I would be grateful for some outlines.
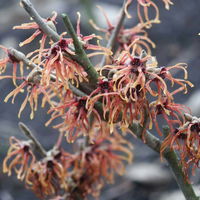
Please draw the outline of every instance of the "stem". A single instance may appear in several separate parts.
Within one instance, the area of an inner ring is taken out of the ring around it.
[[[30,130],[24,123],[20,122],[18,123],[19,127],[26,136],[32,140],[34,144],[37,151],[44,157],[46,157],[47,154],[44,148],[43,147],[34,135]]]
[[[83,92],[74,86],[70,83],[68,83],[70,90],[72,90],[72,92],[76,95],[81,97],[86,96],[87,96],[87,94]]]
[[[113,31],[112,32],[112,33],[109,39],[106,47],[110,49],[113,53],[114,52],[115,42],[120,31],[122,26],[125,19],[126,14],[125,13],[124,8],[125,10],[125,6],[128,0],[124,0],[123,6],[120,13],[120,17],[118,22]],[[102,58],[100,66],[103,67],[105,65],[107,56],[106,55],[102,57],[104,58]]]
[[[191,184],[186,180],[182,167],[179,162],[176,153],[168,148],[163,153],[165,159],[166,159],[173,173],[176,180],[186,199],[187,200],[199,200],[199,196],[198,198],[195,193]],[[133,134],[137,136],[140,140],[143,140],[143,136],[144,138],[147,146],[148,146],[152,149],[159,153],[160,153],[161,142],[158,138],[153,135],[148,131],[143,135],[142,136],[142,132],[143,128],[139,125],[134,123],[135,124],[130,125],[129,128]],[[164,129],[166,136],[168,132],[169,134],[169,128],[168,130],[166,126]]]
[[[159,153],[160,153],[161,141],[156,137],[148,131],[146,129],[146,133],[145,131],[144,135],[142,134],[143,130],[142,126],[141,126],[136,123],[131,124],[133,125],[129,125],[129,128],[133,134],[137,136],[137,138],[143,141],[143,139],[145,140],[145,144],[155,151]]]
[[[87,55],[84,50],[82,45],[78,38],[71,22],[69,18],[66,14],[62,14],[62,17],[65,25],[68,31],[70,36],[72,37],[75,49],[75,52],[77,54],[73,56],[83,67],[84,65],[84,69],[87,73],[91,82],[92,83],[96,84],[98,80],[98,74],[87,56]]]
[[[179,187],[182,191],[186,199],[187,200],[199,200],[199,197],[197,197],[194,191],[192,186],[185,178],[185,176],[183,172],[182,167],[179,162],[177,156],[177,155],[174,151],[170,150],[172,151],[165,152],[164,155],[165,159],[167,160],[171,170],[173,173],[177,183],[178,183]]]

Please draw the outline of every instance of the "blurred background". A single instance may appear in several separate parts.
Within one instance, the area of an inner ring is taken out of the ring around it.
[[[189,78],[195,86],[195,88],[189,88],[189,92],[185,95],[181,94],[177,95],[176,102],[187,104],[195,115],[200,116],[200,36],[197,35],[200,31],[200,1],[196,0],[180,0],[175,2],[175,5],[168,11],[164,9],[164,5],[160,0],[159,3],[161,24],[155,25],[148,32],[150,37],[157,45],[156,49],[153,49],[152,54],[156,56],[160,66],[166,66],[175,64],[179,62],[184,62],[188,63]],[[180,200],[184,199],[178,188],[168,167],[165,162],[161,163],[159,155],[155,153],[136,139],[131,137],[134,144],[134,164],[127,167],[127,173],[122,177],[116,177],[115,184],[104,188],[99,200],[120,200],[124,199],[131,200]],[[45,127],[44,124],[50,117],[46,114],[46,109],[39,109],[32,121],[29,117],[30,111],[27,107],[19,120],[16,115],[25,96],[19,94],[14,105],[9,102],[5,104],[3,100],[8,93],[14,89],[12,82],[8,80],[4,80],[0,82],[0,162],[5,155],[8,147],[8,140],[11,135],[21,138],[24,138],[18,128],[18,121],[22,121],[34,132],[46,149],[50,149],[58,135],[58,133],[50,127]],[[123,2],[122,0],[31,0],[35,7],[43,18],[50,16],[53,10],[60,14],[64,12],[68,13],[75,24],[76,20],[76,12],[79,10],[82,16],[81,23],[81,30],[82,34],[89,34],[96,31],[87,23],[91,17],[96,23],[102,27],[106,27],[105,20],[95,5],[101,5],[105,10],[110,18],[111,22],[115,23]],[[0,44],[9,47],[13,47],[19,49],[25,53],[29,52],[36,48],[33,43],[29,44],[22,48],[18,47],[19,42],[27,38],[33,31],[12,30],[12,27],[29,21],[29,17],[19,5],[19,0],[0,0]],[[8,177],[0,171],[0,200],[23,200],[28,199],[33,200],[38,198],[32,192],[24,188],[24,184],[18,181],[14,176]],[[128,28],[137,23],[135,9],[131,6],[130,11],[133,18],[125,21]],[[62,21],[59,15],[57,27],[59,33],[65,31]],[[200,176],[198,171],[192,180],[195,185],[198,185]],[[200,186],[196,186],[196,191],[200,194]]]

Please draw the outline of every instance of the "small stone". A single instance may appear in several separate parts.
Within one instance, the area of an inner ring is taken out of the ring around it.
[[[127,168],[127,171],[125,175],[128,179],[132,180],[133,182],[148,186],[148,185],[155,186],[162,186],[167,184],[171,181],[172,177],[171,173],[162,167],[161,165],[152,163],[151,164],[149,163],[143,162],[145,163],[137,163],[132,165]]]

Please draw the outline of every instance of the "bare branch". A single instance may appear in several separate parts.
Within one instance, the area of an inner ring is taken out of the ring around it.
[[[28,128],[24,123],[20,122],[18,123],[19,127],[24,134],[30,139],[32,140],[34,144],[37,151],[44,157],[48,154],[47,153],[43,147],[34,135]]]

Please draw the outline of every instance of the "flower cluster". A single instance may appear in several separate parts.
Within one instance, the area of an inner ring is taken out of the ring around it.
[[[174,66],[164,67],[158,67],[154,57],[148,56],[142,58],[142,55],[139,57],[132,55],[128,52],[123,52],[118,58],[115,63],[111,65],[107,65],[102,68],[110,71],[115,70],[115,72],[111,80],[113,84],[114,92],[117,92],[120,99],[120,105],[122,105],[123,109],[126,113],[123,116],[123,120],[128,125],[134,121],[134,120],[138,120],[141,125],[142,125],[144,121],[145,113],[147,112],[150,119],[149,122],[149,128],[153,127],[151,126],[153,121],[158,133],[162,135],[157,122],[157,116],[162,114],[164,118],[170,127],[173,132],[173,124],[181,124],[179,115],[182,115],[182,112],[189,112],[185,106],[178,104],[174,103],[173,99],[175,94],[179,92],[183,91],[187,92],[187,84],[193,88],[193,84],[186,80],[187,76],[186,65],[182,63],[180,63]],[[173,69],[182,69],[185,74],[184,79],[178,79],[173,77],[170,71]],[[172,87],[175,84],[179,87],[171,91],[167,85],[167,81],[171,82]],[[148,99],[150,94],[155,100],[150,103]],[[110,107],[110,111],[115,108]]]
[[[57,194],[60,190],[65,190],[69,187],[68,186],[66,181],[68,177],[68,167],[70,166],[71,156],[71,155],[66,152],[54,149],[51,151],[47,152],[47,156],[41,160],[38,161],[31,165],[30,166],[27,174],[25,179],[26,187],[33,190],[36,194],[38,196],[42,198],[49,196],[53,196]]]
[[[67,152],[61,147],[62,137],[59,137],[57,144],[41,158],[37,158],[31,141],[21,141],[13,137],[10,138],[10,148],[3,164],[3,171],[10,175],[13,169],[20,180],[24,180],[27,188],[31,189],[41,198],[67,195],[69,199],[84,199],[90,194],[96,197],[106,182],[112,183],[114,179],[114,174],[123,174],[125,168],[124,161],[130,163],[132,159],[131,144],[122,136],[134,122],[143,127],[143,134],[154,126],[159,136],[163,135],[158,122],[159,117],[165,120],[171,132],[164,141],[161,148],[161,154],[169,147],[179,152],[185,171],[192,165],[197,168],[200,156],[199,143],[200,120],[185,113],[190,113],[190,109],[183,105],[174,102],[174,96],[180,92],[187,93],[187,86],[193,87],[192,83],[187,80],[187,64],[181,63],[171,66],[165,66],[159,67],[155,57],[151,56],[151,48],[156,46],[148,37],[147,30],[154,23],[159,23],[159,10],[154,0],[137,0],[137,8],[139,23],[135,26],[128,29],[121,27],[116,37],[116,51],[111,52],[112,47],[107,48],[100,45],[100,37],[94,34],[83,36],[80,30],[80,14],[78,13],[76,31],[70,26],[69,34],[64,32],[59,35],[57,40],[50,39],[47,43],[49,35],[35,22],[24,24],[13,29],[35,29],[34,34],[19,45],[22,46],[31,42],[38,36],[42,37],[38,48],[26,56],[16,51],[0,46],[6,55],[0,62],[0,79],[11,78],[16,88],[6,96],[5,103],[12,97],[12,104],[18,94],[25,93],[25,98],[21,105],[18,117],[28,103],[31,108],[30,118],[33,119],[34,113],[37,109],[39,96],[42,96],[42,107],[48,103],[50,118],[46,125],[59,121],[54,127],[59,131],[61,136],[65,135],[69,143],[76,142],[80,136],[87,141],[74,153]],[[109,20],[105,12],[100,7],[105,17],[108,25],[108,29],[101,29],[92,22],[95,28],[105,33],[107,40],[113,33],[115,27]],[[104,65],[100,64],[94,67],[89,58],[98,55],[109,58]],[[56,13],[51,17],[43,20],[52,31],[56,31]],[[130,15],[127,10],[133,0],[127,0],[123,11],[128,18]],[[183,78],[176,78],[173,73],[174,70],[181,70],[184,74]],[[4,75],[10,63],[13,67],[11,75]],[[169,0],[163,0],[166,10],[173,3]],[[150,19],[149,11],[152,7],[155,12],[155,18]],[[29,73],[25,76],[22,69],[26,64],[29,68]],[[92,43],[92,39],[97,39],[97,44]]]
[[[161,154],[168,146],[172,149],[177,150],[180,155],[181,164],[183,165],[183,168],[186,175],[188,178],[188,171],[192,165],[193,173],[194,173],[196,168],[199,168],[200,152],[199,148],[200,140],[199,136],[200,132],[200,119],[187,113],[185,113],[183,123],[175,129],[173,133],[168,135],[164,141],[161,148]]]
[[[4,52],[6,55],[6,57],[0,60],[0,74],[2,74],[6,72],[7,65],[10,63],[11,63],[13,68],[12,71],[13,71],[12,74],[11,79],[12,77],[13,81],[14,85],[16,85],[17,74],[17,70],[19,70],[22,77],[23,75],[23,62],[19,60],[14,56],[13,55],[10,50],[5,47],[1,45],[0,46],[0,47]],[[5,78],[1,76],[1,79]]]
[[[3,172],[8,174],[10,176],[13,170],[16,172],[17,176],[18,179],[23,180],[25,177],[29,169],[29,165],[31,165],[36,162],[34,161],[36,160],[31,147],[32,142],[30,141],[21,141],[15,138],[16,137],[11,137],[10,140],[10,147],[8,151],[7,156],[4,160],[3,165]]]
[[[89,194],[97,196],[105,183],[114,181],[114,172],[121,175],[125,172],[124,161],[130,163],[132,160],[131,144],[116,132],[112,137],[102,137],[98,139],[92,144],[81,150],[77,153],[71,154],[61,149],[54,148],[48,152],[47,152],[45,157],[41,159],[36,158],[33,152],[33,147],[29,141],[21,141],[13,137],[10,140],[10,148],[3,164],[3,171],[9,175],[11,175],[12,170],[14,170],[18,178],[25,181],[26,187],[34,191],[38,197],[43,198],[56,196],[63,193],[63,191],[69,194],[70,199],[77,199],[74,197],[78,195],[84,198]]]
[[[66,100],[63,102],[61,102],[61,105],[55,107],[50,110],[49,111],[49,112],[53,112],[51,116],[51,119],[45,124],[47,125],[53,120],[59,117],[63,117],[63,122],[53,127],[57,128],[62,132],[66,133],[67,141],[70,142],[74,142],[77,137],[84,135],[84,136],[88,136],[88,135],[90,131],[90,121],[89,119],[93,113],[94,120],[97,127],[97,125],[101,126],[101,118],[95,108],[94,108],[90,111],[86,108],[86,104],[88,97],[84,96],[85,97],[76,97]]]
[[[137,45],[135,51],[137,52],[137,56],[141,54],[142,50],[146,50],[148,54],[151,54],[151,47],[155,49],[155,44],[148,36],[146,29],[152,28],[152,24],[156,23],[160,23],[159,16],[159,9],[155,2],[151,0],[137,0],[137,14],[139,22],[138,24],[131,28],[127,29],[122,26],[119,33],[117,37],[117,40],[119,45],[117,53],[118,52],[120,52],[125,49],[126,50],[133,42],[138,44]],[[90,20],[90,24],[97,30],[106,34],[106,38],[110,38],[109,37],[112,33],[115,27],[110,21],[105,11],[100,7],[97,7],[100,9],[104,16],[106,20],[107,25],[107,29],[98,27],[92,20]],[[131,16],[128,12],[128,7],[134,3],[133,0],[127,0],[126,3],[123,8],[124,12],[128,18],[131,18]],[[174,3],[170,0],[163,0],[166,9],[169,10],[170,6]],[[150,17],[149,10],[153,10],[155,14],[155,16],[152,20]]]
[[[129,164],[132,160],[132,154],[130,150],[131,144],[118,134],[114,133],[112,136],[106,137],[102,137],[98,139],[92,144],[86,147],[84,151],[83,151],[78,154],[74,155],[74,159],[73,164],[74,168],[71,172],[72,181],[74,182],[75,188],[73,188],[74,192],[71,192],[71,196],[79,194],[83,199],[89,194],[98,197],[101,189],[105,183],[105,181],[109,183],[113,183],[114,179],[114,174],[116,173],[122,176],[125,171],[124,161],[127,161]]]

